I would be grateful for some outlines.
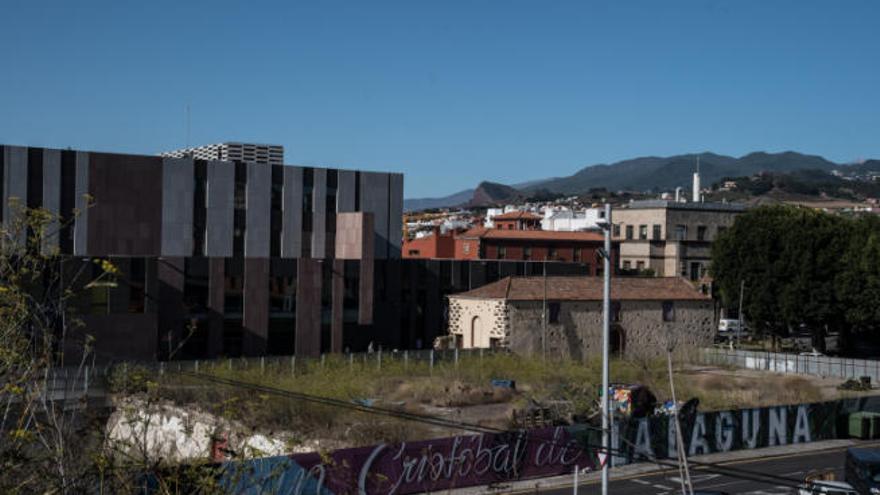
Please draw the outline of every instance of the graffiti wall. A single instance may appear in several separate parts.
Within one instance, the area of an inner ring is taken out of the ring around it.
[[[571,473],[575,465],[582,469],[593,467],[594,459],[584,441],[577,441],[576,428],[555,427],[499,434],[468,435],[399,444],[384,444],[368,447],[339,450],[325,456],[316,453],[292,456],[294,460],[319,480],[320,484],[336,494],[353,493],[392,495],[430,492],[458,487],[485,485],[507,481]]]
[[[431,492],[459,487],[503,484],[510,481],[570,474],[574,468],[595,469],[598,465],[595,447],[601,443],[598,429],[584,425],[555,427],[499,434],[469,435],[339,450],[329,453],[312,453],[238,463],[223,476],[222,484],[240,493],[281,493],[296,495],[340,495],[344,494],[389,495]],[[880,411],[880,396],[836,401],[738,410],[698,413],[682,420],[682,436],[688,456],[810,442],[836,438],[844,432],[848,414],[857,411]],[[671,417],[659,416],[639,420],[615,421],[612,433],[612,464],[617,466],[650,458],[674,458],[676,452],[674,421]]]

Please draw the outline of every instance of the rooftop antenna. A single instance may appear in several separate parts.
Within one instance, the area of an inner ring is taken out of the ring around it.
[[[190,105],[188,102],[185,107],[185,149],[188,149],[190,146],[190,142],[191,116]]]

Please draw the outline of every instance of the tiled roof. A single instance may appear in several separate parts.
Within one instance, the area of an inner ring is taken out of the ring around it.
[[[515,230],[489,229],[479,237],[490,239],[505,239],[528,240],[567,241],[603,241],[604,237],[602,233],[596,232],[578,232],[556,231],[524,230]]]
[[[524,211],[513,211],[495,216],[491,217],[493,221],[498,220],[541,220],[543,217],[530,212]]]
[[[456,294],[449,296],[473,299],[503,299],[517,301],[528,301],[543,300],[546,287],[546,299],[551,300],[597,301],[603,300],[603,277],[573,276],[551,276],[545,277],[509,277],[464,293]],[[679,277],[621,277],[611,279],[611,300],[711,300],[710,296],[700,293],[689,281]]]

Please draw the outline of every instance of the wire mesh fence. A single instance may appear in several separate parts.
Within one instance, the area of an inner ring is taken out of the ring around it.
[[[757,351],[707,348],[701,350],[699,354],[700,362],[704,364],[733,366],[738,368],[768,371],[787,374],[796,374],[847,379],[853,378],[870,377],[872,382],[876,383],[880,377],[880,360],[869,360],[837,357],[809,354],[797,354],[779,353],[767,351]]]

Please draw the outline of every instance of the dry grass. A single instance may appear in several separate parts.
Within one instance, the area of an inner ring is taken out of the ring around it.
[[[486,415],[508,415],[511,408],[522,406],[532,400],[569,400],[578,412],[589,411],[597,406],[602,363],[597,359],[585,363],[570,361],[545,361],[508,354],[488,354],[483,357],[474,356],[462,357],[457,364],[447,361],[429,367],[427,363],[384,359],[380,368],[376,362],[350,361],[341,357],[297,367],[296,372],[281,364],[260,369],[229,369],[221,363],[215,367],[203,367],[201,371],[220,377],[269,386],[302,393],[351,401],[374,398],[378,405],[415,412],[453,411],[456,416],[501,423],[507,418]],[[302,439],[322,439],[347,445],[360,445],[386,441],[435,437],[451,433],[438,428],[391,418],[380,417],[335,407],[252,393],[246,389],[212,386],[168,374],[160,390],[163,396],[180,404],[191,404],[249,425],[260,432],[287,431]],[[765,374],[747,376],[722,368],[695,370],[683,365],[676,367],[675,378],[679,400],[699,397],[702,411],[824,400],[823,391],[809,378]],[[612,382],[646,384],[662,402],[670,396],[666,360],[635,359],[612,361],[611,366]],[[516,391],[489,386],[492,378],[516,380]],[[490,407],[492,403],[511,407]],[[466,414],[472,408],[475,415]]]

